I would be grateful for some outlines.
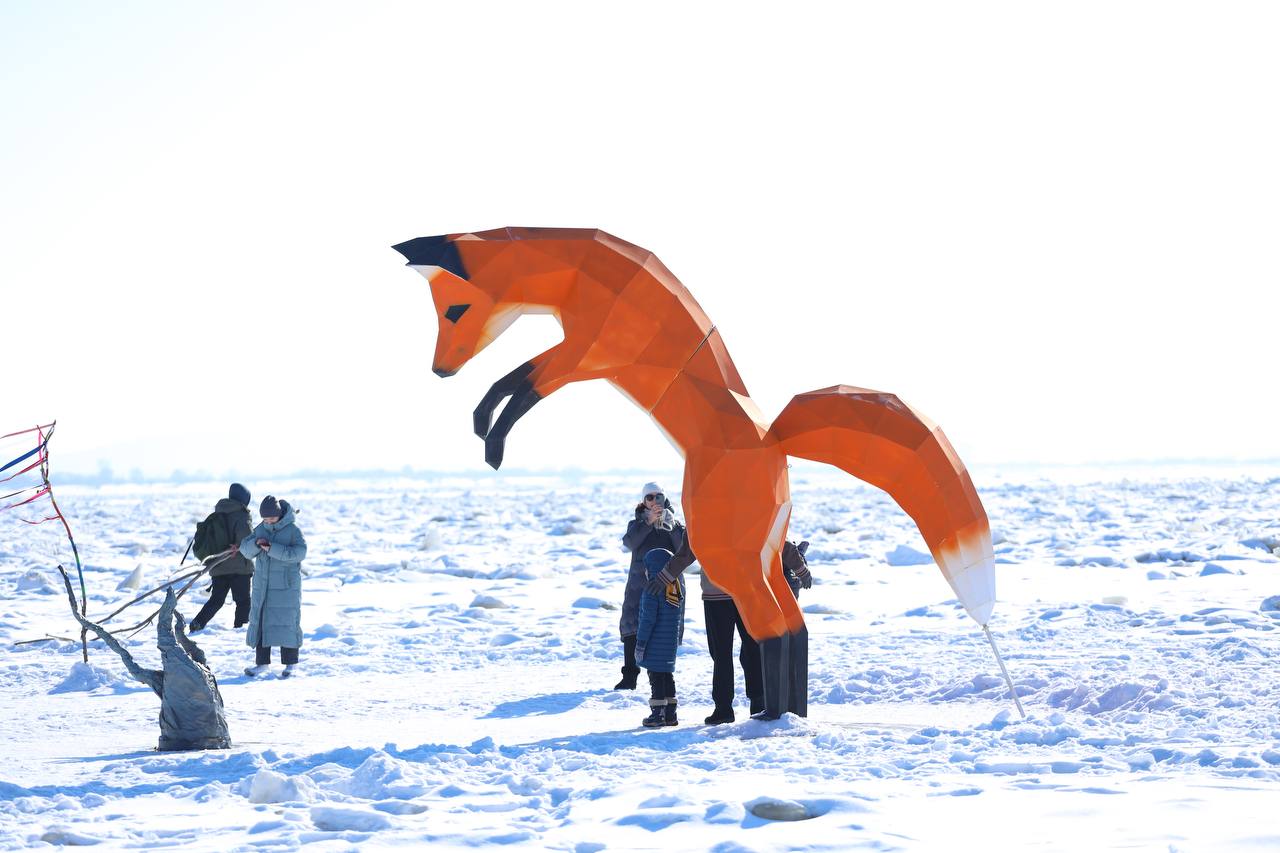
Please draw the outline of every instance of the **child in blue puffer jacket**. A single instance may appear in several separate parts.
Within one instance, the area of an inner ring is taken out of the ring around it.
[[[639,622],[636,641],[636,659],[638,665],[647,669],[651,688],[650,715],[641,722],[646,728],[678,725],[674,675],[675,662],[683,613],[682,591],[679,582],[666,583],[659,575],[673,556],[671,551],[661,548],[648,550],[643,559],[649,583],[642,594],[639,607]]]

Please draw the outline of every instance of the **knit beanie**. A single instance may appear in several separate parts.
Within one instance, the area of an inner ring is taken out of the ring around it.
[[[648,495],[653,494],[661,494],[665,496],[665,490],[655,482],[650,482],[645,484],[644,488],[641,494],[641,501]]]
[[[259,515],[263,518],[273,517],[278,518],[283,515],[280,502],[273,496],[269,495],[262,501]]]
[[[239,483],[234,483],[229,487],[228,497],[232,500],[239,502],[247,507],[252,499],[249,490],[243,485]]]

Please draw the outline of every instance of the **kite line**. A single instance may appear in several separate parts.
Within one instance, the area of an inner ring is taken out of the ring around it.
[[[19,455],[0,466],[0,489],[17,487],[15,491],[0,496],[0,501],[12,501],[0,507],[0,511],[11,510],[34,504],[47,496],[53,515],[40,514],[34,518],[19,518],[23,523],[35,525],[53,521],[61,522],[74,556],[80,588],[80,614],[86,614],[87,594],[82,565],[75,540],[68,522],[57,504],[49,476],[49,463],[48,444],[56,426],[56,420],[51,423],[13,432],[0,437],[0,441],[19,445]],[[87,630],[81,629],[82,659],[87,663]],[[34,442],[34,447],[27,448],[29,442]]]

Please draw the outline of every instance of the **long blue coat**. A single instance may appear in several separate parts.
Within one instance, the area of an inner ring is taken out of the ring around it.
[[[666,602],[665,595],[642,591],[640,598],[636,653],[638,665],[654,672],[673,673],[683,618],[683,592],[682,588],[681,606],[674,606]]]
[[[249,646],[300,648],[303,639],[300,622],[301,600],[301,563],[307,552],[305,539],[295,523],[295,511],[285,502],[281,502],[285,514],[274,524],[260,523],[239,545],[240,554],[255,561],[255,571],[252,585],[250,611],[246,641]],[[257,538],[266,538],[271,544],[270,552],[260,549],[256,543]]]

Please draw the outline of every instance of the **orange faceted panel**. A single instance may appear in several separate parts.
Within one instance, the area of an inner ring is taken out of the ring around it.
[[[410,240],[395,247],[430,283],[440,326],[433,370],[443,377],[457,372],[522,313],[550,313],[562,324],[564,340],[496,381],[474,412],[474,429],[485,442],[485,459],[497,469],[505,456],[505,440],[515,422],[539,400],[570,382],[605,378],[647,412],[685,459],[683,502],[692,549],[709,578],[733,597],[751,635],[759,640],[802,635],[804,621],[782,573],[781,555],[791,512],[786,456],[790,455],[831,464],[889,493],[916,523],[941,570],[970,614],[985,626],[994,600],[993,554],[986,514],[964,467],[939,429],[892,395],[844,385],[798,395],[771,424],[752,401],[720,335],[691,294],[651,252],[596,229],[506,228]]]

